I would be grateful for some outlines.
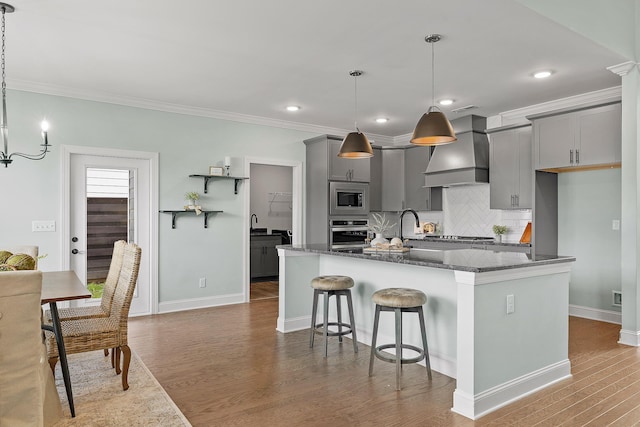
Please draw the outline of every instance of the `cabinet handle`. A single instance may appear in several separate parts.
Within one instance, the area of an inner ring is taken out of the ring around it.
[[[515,207],[519,207],[519,195],[514,195],[515,201]]]
[[[573,149],[570,149],[570,164],[572,165],[574,163],[573,160]]]
[[[579,164],[580,163],[579,156],[579,149],[576,149],[576,164]]]
[[[512,195],[510,196],[511,200],[510,204],[513,208],[514,204],[514,196]]]

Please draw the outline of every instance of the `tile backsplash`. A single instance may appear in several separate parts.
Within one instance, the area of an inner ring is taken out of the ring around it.
[[[527,224],[532,218],[531,210],[495,210],[489,208],[489,184],[479,184],[475,185],[450,187],[443,190],[443,234],[466,236],[494,236],[492,229],[494,224],[506,225],[508,229],[507,234],[502,238],[507,242],[518,242]]]

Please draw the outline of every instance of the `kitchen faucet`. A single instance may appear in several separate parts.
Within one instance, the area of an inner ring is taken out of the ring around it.
[[[400,217],[400,229],[399,233],[400,235],[400,239],[404,241],[402,233],[403,225],[403,217],[405,213],[410,212],[414,215],[416,222],[416,227],[420,227],[420,223],[418,215],[415,210],[411,209],[406,209],[401,212]]]
[[[258,219],[256,214],[252,214],[250,220],[250,231],[253,231],[253,218],[255,217],[256,226],[258,223]]]

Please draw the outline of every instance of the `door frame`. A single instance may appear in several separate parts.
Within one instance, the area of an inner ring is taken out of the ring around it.
[[[149,256],[150,304],[151,314],[158,314],[158,217],[157,213],[159,209],[159,154],[155,152],[148,152],[95,147],[60,145],[61,157],[61,178],[60,231],[61,269],[70,270],[71,243],[67,237],[71,228],[70,219],[70,205],[71,201],[70,182],[71,173],[70,168],[72,154],[110,157],[116,157],[144,160],[148,162],[150,176],[149,231],[150,241]]]
[[[292,173],[292,244],[300,244],[304,243],[303,210],[303,162],[299,161],[252,157],[244,157],[244,166],[245,174],[249,179],[245,181],[244,190],[244,210],[243,217],[245,226],[243,228],[243,261],[244,279],[243,296],[244,302],[250,302],[250,235],[249,231],[250,211],[250,200],[251,194],[250,189],[251,175],[250,177],[251,164],[292,167]]]

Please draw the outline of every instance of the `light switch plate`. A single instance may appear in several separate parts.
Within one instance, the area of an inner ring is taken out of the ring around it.
[[[620,230],[620,220],[612,220],[612,230]]]
[[[53,220],[34,220],[36,221],[32,221],[32,232],[55,232],[55,221]]]

